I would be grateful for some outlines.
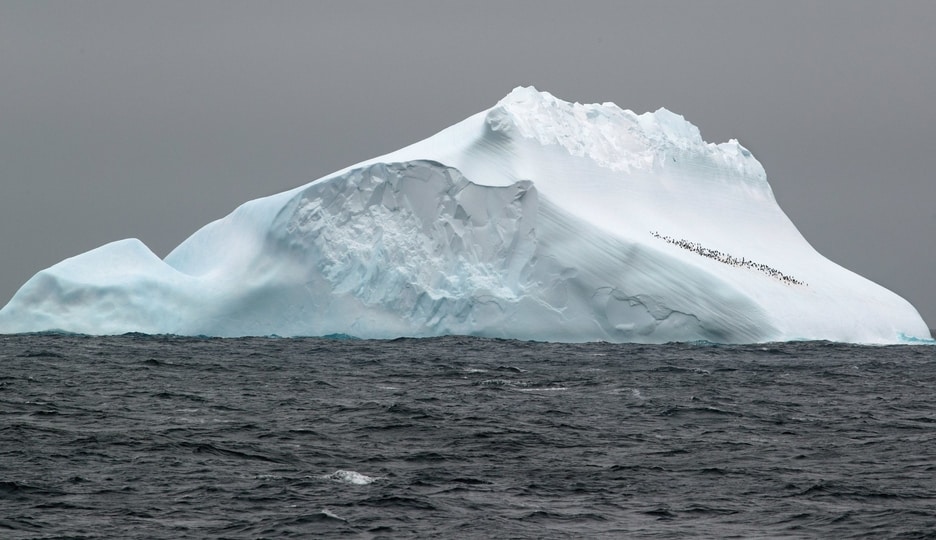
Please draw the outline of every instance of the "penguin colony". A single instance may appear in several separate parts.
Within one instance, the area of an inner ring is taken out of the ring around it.
[[[737,258],[722,252],[704,247],[700,244],[683,239],[676,239],[665,235],[661,235],[655,231],[651,231],[651,235],[655,238],[663,240],[668,243],[731,266],[747,268],[761,272],[767,275],[787,284],[794,285],[807,286],[807,284],[789,275],[783,273],[767,265],[759,263],[743,258]]]

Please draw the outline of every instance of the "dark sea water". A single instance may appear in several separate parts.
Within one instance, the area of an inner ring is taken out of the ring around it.
[[[936,346],[861,347],[823,343],[772,344],[767,346],[550,344],[457,337],[387,341],[304,339],[205,339],[135,336],[108,337],[0,335],[0,538],[443,538],[936,538]]]

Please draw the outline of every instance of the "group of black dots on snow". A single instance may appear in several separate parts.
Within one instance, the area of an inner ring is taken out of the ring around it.
[[[767,265],[758,263],[742,258],[740,259],[719,251],[707,248],[698,243],[691,242],[684,239],[676,239],[669,236],[661,235],[657,232],[651,230],[651,235],[656,238],[676,246],[731,266],[747,268],[762,272],[769,276],[788,284],[806,286],[807,284],[791,276],[785,274]]]

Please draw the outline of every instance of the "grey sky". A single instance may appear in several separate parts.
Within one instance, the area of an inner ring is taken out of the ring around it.
[[[351,164],[415,142],[492,105],[517,85],[531,85],[573,102],[611,101],[639,113],[665,106],[697,125],[710,143],[737,137],[764,165],[779,203],[814,247],[834,261],[910,299],[931,326],[936,326],[936,178],[936,104],[936,2],[791,1],[763,2],[456,2],[452,1],[336,2],[56,2],[0,1],[0,305],[40,269],[113,240],[136,236],[162,256],[200,227],[250,199],[285,190]]]

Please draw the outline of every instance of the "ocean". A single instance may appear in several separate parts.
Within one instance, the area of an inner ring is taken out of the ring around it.
[[[936,346],[870,347],[814,342],[735,346],[704,344],[641,345],[536,343],[463,337],[377,341],[345,339],[210,339],[133,335],[102,337],[58,335],[0,335],[0,539],[382,538],[936,538]]]

